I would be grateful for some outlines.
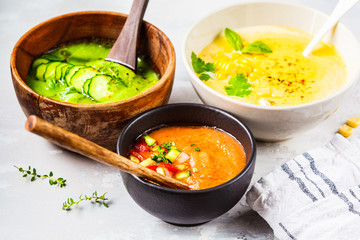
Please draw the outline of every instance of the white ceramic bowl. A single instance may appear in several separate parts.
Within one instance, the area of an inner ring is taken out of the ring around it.
[[[344,58],[348,69],[348,82],[344,87],[334,94],[323,99],[309,103],[301,105],[278,107],[268,107],[246,103],[232,99],[215,91],[203,83],[194,73],[191,64],[191,51],[199,53],[205,46],[214,40],[215,36],[222,32],[225,27],[236,29],[247,26],[262,25],[278,25],[287,26],[303,30],[313,34],[322,26],[328,17],[327,15],[311,8],[293,4],[274,2],[252,2],[235,5],[216,12],[204,18],[192,27],[185,39],[183,50],[183,57],[186,68],[192,84],[202,101],[206,104],[220,108],[230,112],[239,117],[252,131],[255,137],[260,140],[271,141],[277,141],[287,139],[293,137],[310,129],[328,117],[338,109],[344,98],[354,86],[360,77],[360,43],[350,30],[340,23],[331,32],[326,35],[324,39],[330,42],[337,48]]]

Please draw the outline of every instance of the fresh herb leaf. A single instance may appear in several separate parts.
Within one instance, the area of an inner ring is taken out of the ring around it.
[[[164,148],[163,150],[161,146],[158,146],[158,152],[159,152],[158,154],[154,154],[151,158],[153,160],[158,163],[162,162],[167,163],[169,163],[168,159],[165,158],[165,153],[166,155]],[[168,144],[166,143],[162,145]],[[171,144],[170,141],[169,143]]]
[[[190,145],[191,147],[195,145],[194,143]]]
[[[19,170],[19,172],[23,173],[22,177],[27,177],[27,176],[31,177],[30,181],[32,182],[36,180],[38,178],[48,179],[50,185],[57,185],[61,187],[67,186],[66,185],[66,180],[62,178],[53,178],[53,173],[51,172],[50,171],[49,175],[42,175],[38,174],[36,169],[34,168],[31,169],[31,166],[29,166],[29,170],[25,170],[21,167],[13,166]]]
[[[265,42],[260,41],[257,41],[253,42],[244,48],[243,47],[242,53],[253,53],[257,54],[268,53],[272,53],[272,51],[269,46],[264,43]]]
[[[211,78],[208,74],[202,73],[199,77],[200,80],[207,81]]]
[[[92,201],[90,200],[94,200],[94,203],[99,203],[105,206],[105,207],[109,207],[108,206],[105,201],[109,200],[105,197],[105,192],[102,196],[98,196],[97,191],[93,191],[95,192],[89,198],[86,194],[83,198],[81,193],[80,197],[79,195],[79,199],[78,201],[74,201],[73,198],[69,198],[63,203],[62,208],[64,210],[70,210],[70,208],[74,205],[76,205],[83,201],[87,200]]]
[[[216,69],[215,65],[212,63],[205,63],[205,61],[200,58],[198,58],[196,54],[193,52],[192,51],[191,57],[193,69],[194,69],[195,73],[199,74],[205,72],[211,72],[215,73]]]
[[[243,47],[242,40],[239,34],[232,30],[228,28],[225,28],[225,32],[224,30],[226,40],[233,48],[236,51],[240,51]]]
[[[199,152],[200,150],[200,148],[196,147],[195,146],[194,150]]]
[[[236,74],[236,76],[229,79],[229,86],[225,86],[225,90],[228,95],[231,96],[245,97],[251,94],[251,89],[250,91],[251,85],[252,84],[249,84],[247,80],[243,74]]]
[[[171,149],[173,146],[174,145],[170,142],[166,142],[165,144],[162,144],[163,147],[169,150],[171,150]]]

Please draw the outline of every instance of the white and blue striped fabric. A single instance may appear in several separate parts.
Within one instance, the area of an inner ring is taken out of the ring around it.
[[[360,138],[355,138],[348,140],[338,134],[326,146],[308,151],[294,158],[277,169],[259,180],[248,192],[246,198],[247,204],[264,218],[274,230],[274,235],[280,239],[314,239],[319,240],[324,239],[344,239],[349,240],[360,239]]]

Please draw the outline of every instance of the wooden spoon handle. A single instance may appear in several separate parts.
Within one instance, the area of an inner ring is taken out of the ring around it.
[[[26,130],[43,137],[61,147],[80,154],[110,166],[135,175],[152,181],[164,186],[179,189],[189,189],[189,186],[179,181],[169,177],[167,177],[131,161],[128,159],[109,150],[98,145],[75,134],[67,131],[63,129],[37,117],[37,116],[32,115],[28,117],[25,126]]]
[[[143,17],[149,0],[134,0],[129,14],[127,19],[121,32],[105,60],[116,62],[126,66],[136,72],[137,59],[136,50],[138,41],[138,37]]]

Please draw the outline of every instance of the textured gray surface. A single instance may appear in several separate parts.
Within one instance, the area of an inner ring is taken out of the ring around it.
[[[16,42],[27,30],[46,19],[66,13],[87,10],[106,10],[127,13],[131,4],[130,0],[115,1],[105,0],[100,1],[40,0],[29,1],[17,0],[8,1],[0,0],[0,40],[1,58],[0,131],[0,233],[1,239],[96,239],[261,239],[273,239],[272,231],[264,220],[242,204],[243,200],[226,214],[206,224],[187,228],[170,225],[149,215],[135,204],[125,190],[118,171],[67,151],[63,150],[41,138],[25,131],[24,127],[25,117],[18,104],[12,86],[9,68],[9,60],[12,48]],[[196,21],[209,13],[240,1],[230,0],[217,1],[201,0],[151,0],[144,19],[161,28],[172,40],[177,53],[177,64],[174,89],[169,102],[200,102],[187,77],[180,53],[185,34]],[[315,129],[293,139],[277,143],[258,143],[258,155],[253,182],[297,154],[314,147],[323,145],[331,139],[337,129],[350,115],[360,116],[360,85],[358,84],[354,92],[339,110]],[[22,177],[12,165],[23,166],[33,165],[41,173],[47,174],[51,169],[56,176],[62,176],[68,180],[68,186],[64,188],[56,188],[41,180],[32,183]],[[81,193],[90,194],[95,190],[101,193],[106,192],[111,201],[109,209],[86,203],[68,212],[61,210],[62,202],[68,197],[77,198]],[[342,20],[355,34],[359,39],[360,35],[359,19],[360,4],[348,13]],[[336,0],[293,0],[292,2],[308,5],[329,14],[335,4]],[[359,135],[359,128],[354,134]]]

